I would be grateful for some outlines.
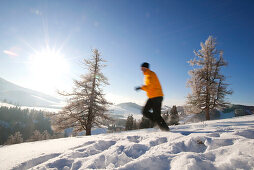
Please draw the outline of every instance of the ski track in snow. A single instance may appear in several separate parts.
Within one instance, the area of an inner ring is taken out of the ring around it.
[[[0,169],[17,169],[21,170],[30,169],[57,169],[66,170],[70,169],[74,170],[79,169],[119,169],[123,170],[136,169],[167,170],[165,169],[180,170],[199,170],[220,169],[224,170],[233,169],[254,169],[254,115],[235,118],[182,125],[170,127],[171,132],[162,132],[157,129],[151,129],[131,131],[119,133],[95,135],[95,136],[74,137],[27,143],[0,147]]]

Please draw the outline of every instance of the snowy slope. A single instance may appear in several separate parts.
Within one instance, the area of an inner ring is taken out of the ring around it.
[[[27,143],[5,146],[0,147],[0,169],[27,169],[31,168],[36,169],[48,169],[52,168],[61,169],[152,169],[164,169],[180,170],[189,169],[197,170],[222,169],[254,169],[254,115],[227,119],[210,121],[171,127],[171,132],[162,132],[157,129],[150,129],[108,134],[95,135],[95,136],[74,137]]]
[[[58,106],[61,104],[61,100],[51,96],[45,94],[40,92],[25,88],[22,87],[3,79],[0,76],[0,101],[6,100],[13,103],[24,106],[35,107],[43,107],[58,108],[62,106]]]
[[[142,106],[140,106],[134,103],[128,102],[130,103],[123,103],[111,106],[109,113],[114,117],[125,119],[130,115],[133,115],[134,119],[138,119],[137,120],[142,118],[141,109],[142,111]]]

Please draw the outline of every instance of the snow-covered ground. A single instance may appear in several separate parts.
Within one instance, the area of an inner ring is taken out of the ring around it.
[[[198,170],[221,169],[254,169],[254,115],[246,116],[228,119],[196,123],[170,127],[171,132],[162,132],[158,129],[151,129],[131,131],[119,133],[94,135],[94,136],[74,137],[34,142],[0,147],[0,169],[6,170],[7,169],[73,169],[145,169],[158,170],[163,169],[182,170],[187,169]]]

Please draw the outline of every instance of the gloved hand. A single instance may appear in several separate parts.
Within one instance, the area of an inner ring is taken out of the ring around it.
[[[141,87],[135,87],[135,89],[136,91],[141,90]]]

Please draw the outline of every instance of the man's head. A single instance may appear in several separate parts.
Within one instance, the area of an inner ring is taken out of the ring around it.
[[[149,63],[145,62],[141,65],[141,69],[144,73],[148,68],[149,70]]]

